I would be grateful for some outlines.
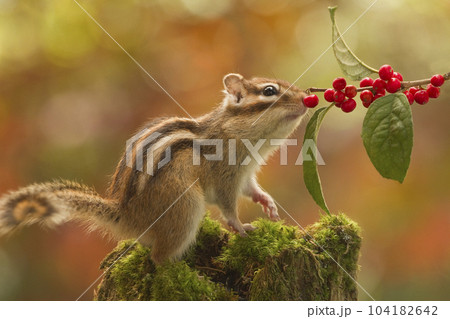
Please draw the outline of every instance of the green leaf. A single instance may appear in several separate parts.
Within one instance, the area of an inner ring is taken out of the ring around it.
[[[332,23],[332,36],[333,48],[336,59],[344,74],[351,78],[353,80],[359,80],[372,74],[372,73],[376,73],[379,71],[362,62],[351,50],[345,42],[336,24],[335,19],[335,12],[338,7],[329,7],[330,16]]]
[[[383,177],[396,180],[402,183],[406,175],[409,166],[413,143],[413,127],[412,116],[410,106],[406,97],[402,92],[385,96],[374,101],[369,108],[364,119],[362,131],[362,137],[365,148],[370,159],[377,170]]]
[[[303,176],[305,185],[311,195],[320,208],[321,208],[330,215],[330,212],[325,201],[323,194],[320,178],[318,173],[316,157],[314,160],[308,161],[303,161]],[[329,106],[321,108],[316,111],[308,123],[305,133],[304,140],[304,145],[306,140],[310,139],[314,141],[315,145],[317,145],[317,138],[319,129],[324,117],[329,110],[333,107],[334,103]]]

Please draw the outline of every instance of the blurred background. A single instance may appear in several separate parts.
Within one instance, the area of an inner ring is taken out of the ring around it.
[[[72,0],[0,0],[0,194],[32,183],[61,178],[75,180],[93,186],[102,194],[128,138],[148,118],[166,115],[187,116]],[[239,72],[246,76],[263,76],[280,78],[293,82],[331,45],[331,34],[328,5],[339,5],[337,20],[342,32],[373,2],[365,0],[340,1],[260,0],[152,0],[79,0],[80,4],[194,117],[207,112],[221,101],[222,76],[230,72]],[[378,300],[447,300],[450,295],[450,130],[450,84],[443,84],[440,98],[424,106],[413,105],[415,143],[409,172],[403,184],[384,179],[376,172],[365,153],[360,136],[362,121],[366,110],[360,104],[355,112],[346,115],[336,108],[326,116],[319,140],[319,149],[326,163],[320,170],[325,194],[331,210],[345,212],[363,228],[363,243],[358,282]],[[88,234],[77,224],[68,224],[51,231],[31,227],[8,239],[0,238],[0,300],[75,300],[100,274],[99,263],[116,244],[94,233]],[[379,1],[344,35],[346,40],[360,58],[375,68],[388,62],[408,80],[415,80],[450,71],[450,2],[438,0]],[[289,166],[281,166],[278,154],[261,170],[260,183],[303,226],[317,221],[320,213],[303,184],[301,167],[294,165],[299,149],[289,146]],[[330,87],[332,80],[342,73],[329,49],[296,83],[301,87]],[[246,201],[241,206],[241,219],[247,222],[263,216],[259,207]],[[294,134],[301,142],[304,130],[303,126]],[[295,223],[280,210],[280,215],[290,224]],[[366,300],[370,298],[360,290],[359,299]],[[91,288],[83,299],[93,298]]]

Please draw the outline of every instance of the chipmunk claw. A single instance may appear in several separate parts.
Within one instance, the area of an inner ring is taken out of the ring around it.
[[[248,223],[244,223],[246,224],[243,224],[243,227],[246,232],[249,231],[253,231],[257,229],[257,227],[252,225],[253,224]]]
[[[280,219],[276,205],[272,202],[273,203],[268,203],[267,206],[263,206],[265,212],[272,221],[279,221]]]
[[[246,232],[245,225],[247,224],[244,224],[244,225],[239,222],[233,221],[231,220],[227,223],[231,230],[232,231],[239,234],[242,237],[247,237],[248,235]]]
[[[257,203],[258,203],[262,206],[263,210],[272,221],[280,221],[280,216],[279,218],[277,207],[274,201],[271,196],[265,193],[260,193],[252,199]]]

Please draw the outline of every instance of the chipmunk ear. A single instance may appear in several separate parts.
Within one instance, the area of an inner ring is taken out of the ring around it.
[[[239,103],[243,96],[245,91],[243,82],[244,78],[241,74],[231,73],[226,75],[223,79],[224,86],[227,92],[235,97],[236,104],[237,103]]]

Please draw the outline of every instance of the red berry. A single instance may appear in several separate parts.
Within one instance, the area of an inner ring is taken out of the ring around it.
[[[439,74],[435,74],[437,75],[432,76],[431,80],[431,84],[436,87],[440,87],[444,82],[445,80],[443,76]]]
[[[352,111],[356,108],[356,101],[353,99],[348,99],[344,101],[341,106],[342,111],[345,111],[343,112],[348,113]]]
[[[440,94],[440,88],[438,87],[433,86],[432,84],[428,84],[427,89],[428,96],[431,98],[438,98]]]
[[[356,96],[357,94],[357,90],[355,86],[353,85],[348,85],[347,87],[346,85],[345,91],[344,91],[347,98],[352,98]]]
[[[382,80],[386,80],[386,81],[393,77],[393,70],[391,66],[389,65],[384,65],[380,67],[379,72],[379,76]]]
[[[369,87],[373,85],[373,79],[372,79],[368,77],[364,78],[360,81],[360,87]]]
[[[333,88],[336,90],[341,90],[345,89],[346,85],[346,81],[345,78],[339,77],[341,78],[336,78],[333,82]]]
[[[373,88],[377,93],[382,90],[386,88],[386,82],[379,78],[375,80],[374,80],[373,84]]]
[[[379,98],[385,96],[385,92],[384,91],[380,93],[378,93],[376,94],[373,99],[374,101]]]
[[[345,99],[345,94],[341,91],[336,91],[334,94],[334,101],[339,103],[344,101]]]
[[[427,103],[429,101],[429,97],[428,94],[426,90],[421,90],[417,92],[416,92],[414,96],[414,100],[419,104],[423,105]]]
[[[415,87],[411,87],[409,90],[410,93],[414,96],[417,91],[419,91],[419,88]]]
[[[406,96],[410,105],[412,105],[414,102],[414,98],[413,93],[412,95],[409,91],[405,91],[404,93]]]
[[[341,108],[342,102],[336,102],[335,105],[336,107]]]
[[[371,105],[372,102],[363,102],[363,106],[367,108]]]
[[[360,98],[364,105],[364,103],[368,103],[370,104],[373,100],[374,96],[371,90],[365,90],[361,92],[360,97]]]
[[[335,91],[332,89],[327,89],[324,93],[324,99],[328,102],[333,102],[334,100],[334,95]]]
[[[386,85],[386,90],[390,93],[394,93],[398,91],[401,87],[401,81],[397,78],[393,78],[389,79]]]
[[[402,77],[401,73],[395,72],[394,71],[392,77],[395,78],[400,79],[398,80],[403,81],[403,75]]]
[[[317,95],[312,94],[307,96],[303,99],[303,103],[306,107],[311,108],[313,108],[318,105],[319,101]]]

